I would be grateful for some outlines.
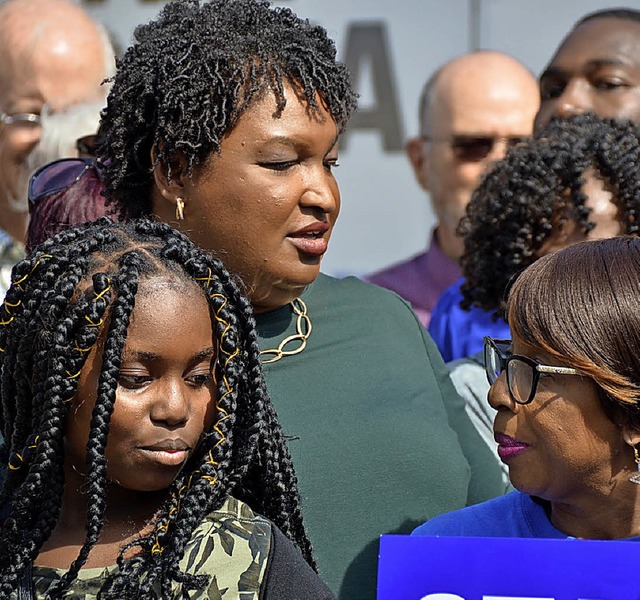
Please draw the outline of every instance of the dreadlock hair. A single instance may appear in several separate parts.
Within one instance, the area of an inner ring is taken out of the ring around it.
[[[266,0],[175,0],[165,6],[157,19],[136,29],[133,44],[118,62],[118,70],[101,119],[106,138],[99,151],[106,160],[105,191],[108,198],[119,200],[128,217],[149,213],[153,166],[163,164],[170,168],[172,158],[179,154],[185,159],[190,170],[215,151],[219,153],[223,137],[233,129],[244,112],[268,93],[273,93],[277,103],[276,117],[285,108],[284,85],[290,84],[306,102],[310,113],[320,110],[316,94],[342,131],[357,103],[346,67],[336,61],[335,45],[324,29],[298,17],[288,8],[271,7]]]
[[[582,191],[586,171],[590,170],[611,185],[622,233],[638,235],[640,208],[640,128],[631,122],[600,118],[589,113],[564,119],[553,120],[530,140],[510,149],[505,158],[494,165],[474,193],[458,230],[464,241],[464,251],[461,261],[465,281],[461,287],[463,308],[476,306],[504,317],[506,297],[510,286],[520,272],[540,257],[540,249],[553,232],[555,219],[566,213],[567,205],[572,209],[569,213],[583,231],[587,232],[595,226],[589,219],[590,210],[585,204],[587,198]]]
[[[126,546],[119,557],[117,573],[104,584],[101,597],[119,599],[155,598],[154,585],[161,590],[161,597],[187,597],[190,590],[203,588],[207,576],[185,574],[178,565],[193,532],[207,514],[219,507],[231,494],[274,522],[300,548],[306,560],[315,568],[310,545],[303,526],[296,479],[285,442],[263,380],[252,308],[220,261],[204,253],[182,234],[163,224],[144,219],[116,225],[106,216],[97,221],[63,231],[45,242],[13,269],[13,282],[0,309],[0,421],[5,442],[2,464],[8,466],[0,493],[4,516],[0,524],[0,598],[14,592],[27,565],[34,560],[56,524],[62,505],[65,423],[83,364],[99,336],[104,335],[103,358],[87,447],[87,536],[78,556],[49,597],[62,597],[86,560],[103,527],[108,479],[105,455],[110,419],[115,404],[121,357],[139,284],[151,276],[177,279],[199,286],[209,305],[216,358],[213,369],[216,385],[215,426],[204,434],[198,446],[169,489],[168,499],[157,514],[152,534]],[[137,556],[125,561],[124,554],[137,546]],[[176,584],[183,592],[175,596]]]

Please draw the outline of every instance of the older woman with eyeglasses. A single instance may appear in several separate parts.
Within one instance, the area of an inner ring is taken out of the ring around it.
[[[493,426],[500,458],[508,466],[511,482],[517,490],[505,496],[434,518],[414,531],[420,535],[612,539],[640,537],[640,375],[640,312],[637,305],[640,286],[640,238],[627,236],[579,243],[540,259],[522,273],[509,294],[507,312],[513,340],[484,339],[485,368],[491,386],[488,401],[497,412]]]

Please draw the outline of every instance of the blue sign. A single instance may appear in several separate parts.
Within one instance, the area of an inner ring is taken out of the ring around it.
[[[630,541],[614,541],[508,538],[479,538],[423,536],[383,535],[381,539],[378,581],[378,600],[640,600],[640,544]]]

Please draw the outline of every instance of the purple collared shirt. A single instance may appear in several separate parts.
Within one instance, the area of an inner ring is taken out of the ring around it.
[[[432,310],[443,291],[457,281],[461,276],[460,265],[444,254],[433,234],[427,251],[416,256],[406,261],[364,277],[366,281],[391,290],[410,302],[419,319],[425,327],[428,326]]]

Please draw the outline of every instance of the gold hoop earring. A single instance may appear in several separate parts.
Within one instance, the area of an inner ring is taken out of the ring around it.
[[[182,197],[177,197],[176,200],[176,219],[179,220],[184,220],[184,211],[185,203]]]
[[[634,455],[634,459],[638,469],[637,473],[630,477],[629,481],[635,484],[640,485],[640,455],[636,446],[633,446]]]

